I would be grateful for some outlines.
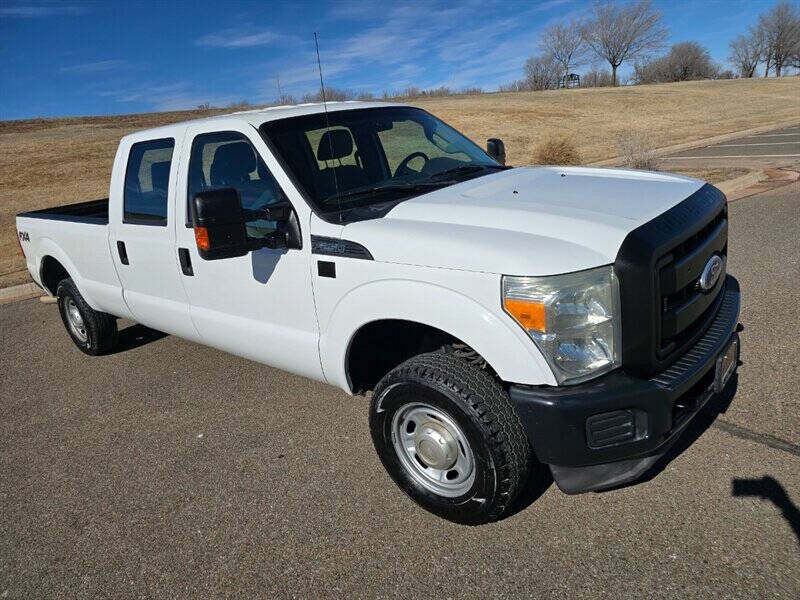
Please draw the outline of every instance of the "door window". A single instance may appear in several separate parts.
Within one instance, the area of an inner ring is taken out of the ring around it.
[[[234,188],[239,192],[243,209],[256,210],[280,201],[285,197],[280,187],[251,143],[243,134],[236,132],[221,132],[197,135],[192,145],[189,169],[186,226],[191,227],[191,213],[189,208],[191,200],[198,192],[222,188]],[[258,238],[276,229],[277,223],[260,219],[246,223],[248,236]]]
[[[168,185],[175,140],[170,138],[136,143],[130,149],[125,179],[123,223],[166,226],[167,222]]]

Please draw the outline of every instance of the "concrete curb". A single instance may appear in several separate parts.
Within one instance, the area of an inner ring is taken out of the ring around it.
[[[654,156],[661,158],[668,154],[672,154],[686,150],[708,146],[722,142],[731,140],[746,136],[758,134],[793,126],[800,125],[800,121],[796,119],[780,122],[758,127],[701,139],[670,146],[654,149],[653,152]],[[599,167],[610,167],[622,165],[622,157],[615,157],[591,163],[586,166]]]
[[[33,298],[38,297],[43,295],[43,290],[34,283],[28,283],[26,284],[18,285],[2,289],[0,289],[0,305]]]
[[[728,191],[723,190],[727,197],[728,203],[788,185],[795,184],[800,180],[800,172],[791,169],[781,168],[769,168],[756,173],[760,176],[754,181],[749,182],[745,181],[741,184],[734,186]],[[744,176],[724,183],[733,183],[740,179],[744,179],[748,176]]]
[[[741,176],[715,184],[715,186],[728,196],[739,190],[756,184],[768,176],[764,170],[755,170],[753,171]]]

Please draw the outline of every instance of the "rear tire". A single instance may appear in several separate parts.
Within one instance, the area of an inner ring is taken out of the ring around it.
[[[423,508],[445,519],[462,524],[478,525],[499,519],[508,511],[527,480],[531,462],[530,446],[523,426],[506,392],[492,375],[452,354],[434,352],[413,357],[391,371],[377,384],[370,404],[369,421],[374,446],[386,470],[398,486]]]
[[[81,295],[71,278],[67,278],[59,282],[56,292],[60,314],[65,327],[72,340],[79,349],[86,354],[95,356],[103,354],[111,350],[116,346],[118,337],[116,318],[106,313],[97,311],[91,308]]]

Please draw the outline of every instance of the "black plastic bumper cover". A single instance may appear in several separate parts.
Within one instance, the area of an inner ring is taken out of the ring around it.
[[[510,392],[538,459],[550,466],[557,484],[568,494],[613,487],[631,481],[639,476],[669,449],[689,422],[713,394],[713,379],[716,360],[736,333],[740,303],[740,291],[738,283],[732,276],[726,276],[724,297],[716,316],[704,334],[688,351],[665,370],[648,379],[639,378],[620,372],[614,372],[584,384],[560,387],[511,385]],[[633,440],[600,448],[590,448],[587,441],[586,422],[592,416],[626,409],[645,417]]]

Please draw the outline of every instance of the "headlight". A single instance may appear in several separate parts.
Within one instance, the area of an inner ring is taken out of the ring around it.
[[[502,281],[503,305],[505,311],[522,326],[543,354],[552,369],[559,384],[583,381],[620,366],[620,333],[619,285],[613,267],[609,266],[562,275],[542,277],[503,276]]]

